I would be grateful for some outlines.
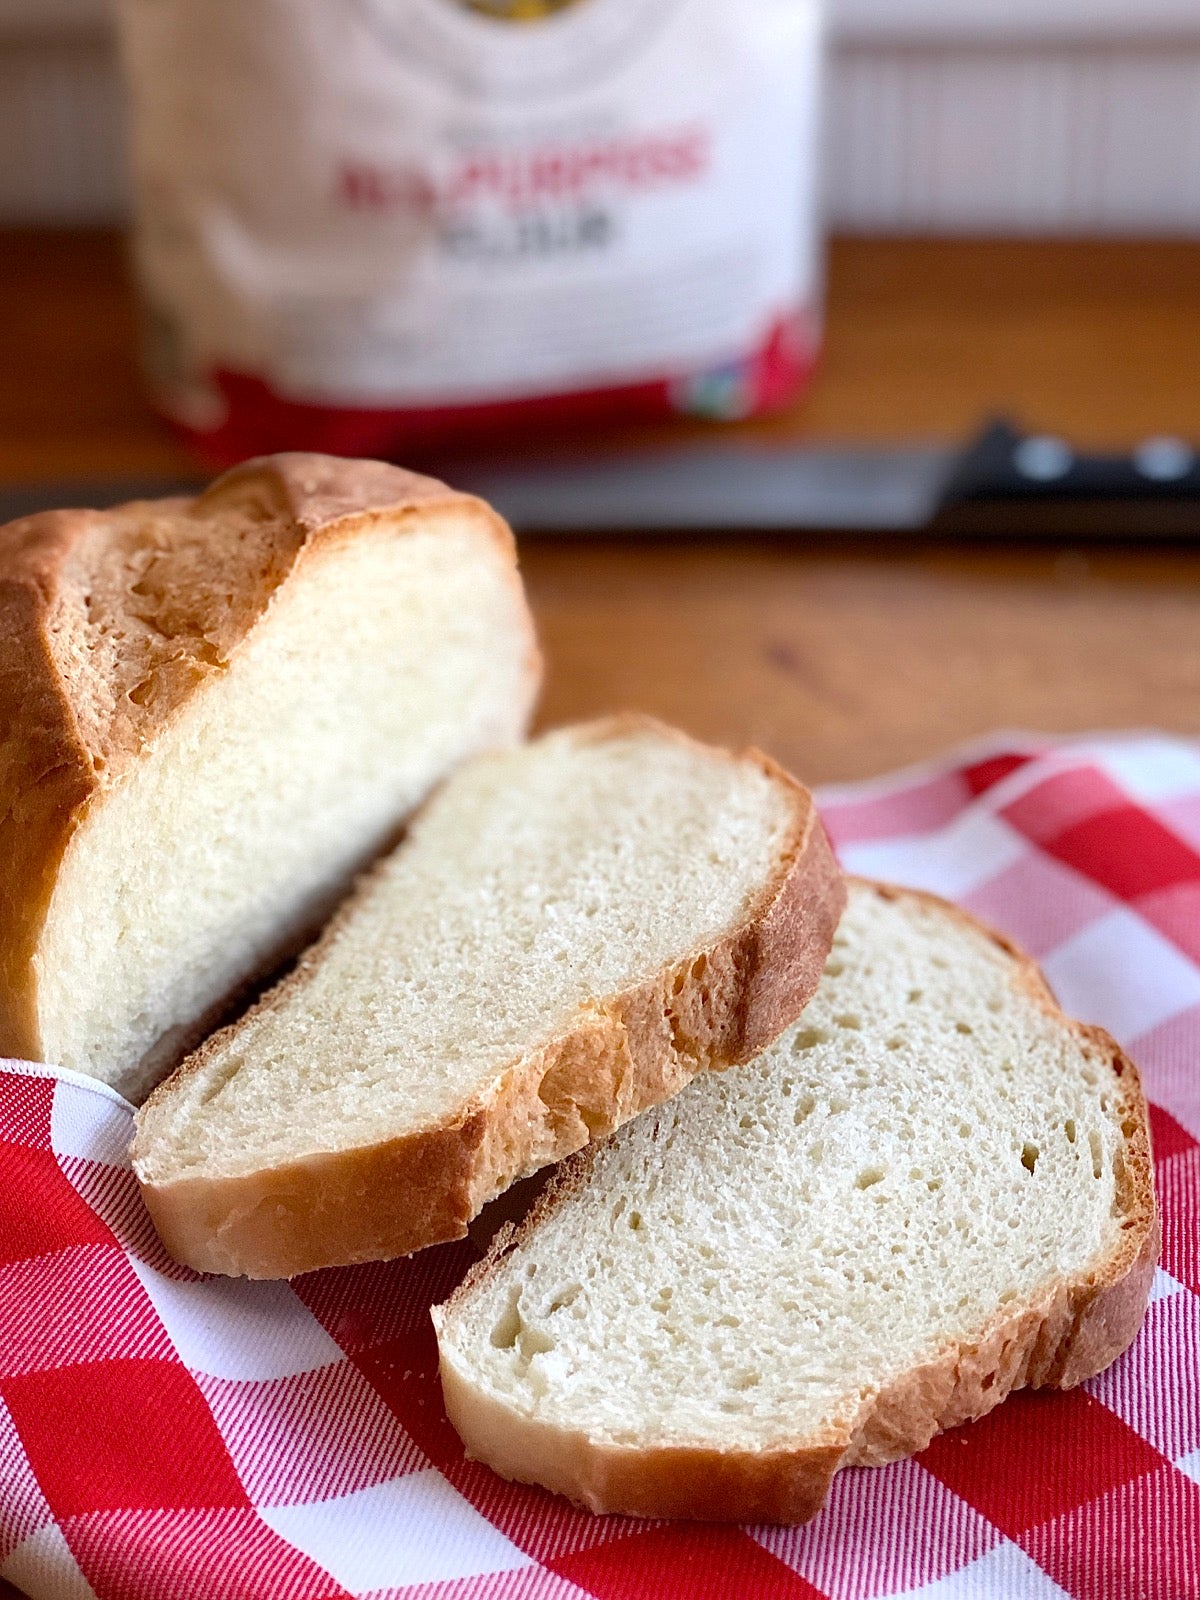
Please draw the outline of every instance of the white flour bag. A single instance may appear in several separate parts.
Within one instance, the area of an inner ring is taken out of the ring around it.
[[[819,0],[264,0],[120,0],[136,191],[135,253],[147,315],[150,376],[164,411],[216,459],[296,446],[394,457],[469,439],[588,426],[595,419],[685,413],[742,418],[794,394],[814,358],[818,269],[815,180],[820,54]]]

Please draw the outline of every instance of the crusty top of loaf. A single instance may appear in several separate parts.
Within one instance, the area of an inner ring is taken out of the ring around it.
[[[334,535],[347,536],[355,520],[376,512],[394,515],[461,497],[437,481],[383,463],[285,453],[250,461],[221,476],[198,498],[134,502],[106,510],[53,511],[23,519],[0,531],[0,585],[24,591],[17,631],[5,630],[5,643],[21,650],[28,678],[55,679],[62,686],[62,745],[74,744],[101,784],[111,782],[159,731],[202,680],[222,669],[306,550]],[[12,677],[0,677],[0,705],[12,688],[28,694],[17,658]],[[26,732],[12,705],[4,704],[17,738]]]
[[[282,454],[251,460],[225,474],[197,498],[134,502],[107,510],[51,510],[0,528],[0,957],[0,1053],[28,1054],[35,1043],[27,969],[63,851],[92,797],[111,786],[207,679],[222,672],[300,560],[332,542],[352,536],[377,514],[393,517],[461,503],[512,552],[511,533],[489,507],[438,482],[383,463],[305,454]]]

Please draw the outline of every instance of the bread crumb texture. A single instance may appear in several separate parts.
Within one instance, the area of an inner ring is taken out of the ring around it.
[[[647,723],[599,736],[568,729],[519,749],[479,758],[448,780],[302,973],[204,1054],[202,1064],[171,1082],[144,1113],[138,1172],[143,1182],[245,1174],[317,1153],[344,1151],[432,1128],[454,1117],[508,1068],[585,1023],[593,1009],[719,937],[748,913],[774,875],[796,819],[795,792],[753,761],[737,761]]]
[[[703,1515],[811,1516],[838,1461],[877,1461],[921,1447],[936,1427],[985,1409],[1027,1371],[1037,1324],[1064,1284],[1087,1294],[1112,1266],[1153,1248],[1142,1100],[1133,1069],[1089,1032],[1065,1023],[1024,963],[962,915],[927,898],[855,885],[816,996],[797,1023],[747,1067],[694,1080],[673,1101],[638,1118],[567,1174],[514,1244],[501,1242],[451,1303],[435,1312],[450,1410],[470,1449],[512,1476],[532,1476],[601,1508],[689,1513],[653,1482],[655,1453],[696,1450],[795,1460],[828,1444],[834,1454],[814,1467],[814,1493],[709,1505]],[[894,1437],[871,1435],[871,1416],[884,1397],[903,1396],[910,1377],[942,1368],[944,1408],[916,1403]],[[954,1399],[957,1361],[967,1370],[980,1352],[996,1370],[976,1374],[976,1393]],[[1025,1335],[1016,1321],[1006,1370],[1006,1336],[988,1356],[988,1334],[1031,1310]],[[625,1462],[622,1488],[604,1480],[610,1462]]]

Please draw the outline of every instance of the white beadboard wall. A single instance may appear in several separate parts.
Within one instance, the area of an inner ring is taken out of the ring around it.
[[[1061,42],[868,46],[844,43],[832,53],[827,111],[826,178],[829,214],[833,225],[853,231],[1200,234],[1200,39],[1184,47],[1108,42]]]
[[[0,222],[58,223],[111,221],[125,216],[127,200],[121,125],[121,95],[111,39],[105,33],[81,28],[77,34],[15,38],[0,29]]]
[[[831,39],[825,145],[827,207],[831,225],[849,231],[1200,233],[1200,0],[830,0]],[[62,223],[119,220],[128,210],[121,135],[121,99],[106,0],[0,0],[0,221]]]

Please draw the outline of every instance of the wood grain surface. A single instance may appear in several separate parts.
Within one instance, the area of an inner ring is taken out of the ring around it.
[[[542,720],[554,722],[624,706],[642,706],[715,740],[757,741],[812,782],[870,774],[935,752],[964,737],[1005,726],[1057,730],[1148,725],[1200,733],[1200,557],[1191,553],[1047,551],[723,543],[571,545],[528,543],[522,555],[549,662]],[[1092,445],[1127,444],[1147,433],[1175,432],[1200,441],[1200,246],[1169,243],[842,241],[832,247],[825,356],[811,394],[783,415],[749,426],[750,433],[843,440],[960,435],[998,409]],[[109,234],[0,233],[0,480],[186,473],[193,463],[146,407],[136,369],[136,321],[118,240]]]
[[[598,549],[576,552],[542,545],[524,558],[549,664],[542,716],[550,723],[626,705],[641,706],[713,740],[757,742],[811,783],[868,775],[935,753],[953,742],[1001,727],[1064,731],[1152,724],[1200,733],[1200,563],[1192,556],[1056,553],[909,551],[903,557],[857,552],[800,554],[775,547],[647,550],[633,557]]]

